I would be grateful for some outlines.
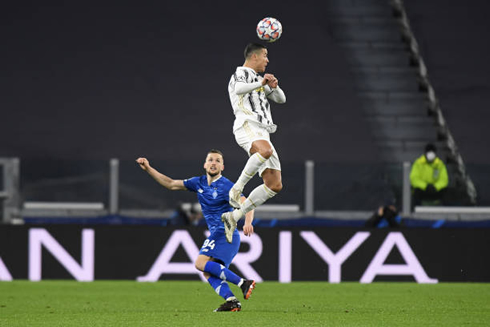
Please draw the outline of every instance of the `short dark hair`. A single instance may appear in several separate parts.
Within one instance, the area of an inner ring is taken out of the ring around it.
[[[218,154],[222,156],[224,162],[224,157],[223,153],[219,150],[215,149],[210,149],[212,150],[209,150],[207,154],[213,153]]]
[[[434,151],[432,152],[437,152],[437,149],[435,145],[431,143],[428,143],[425,148],[425,152]]]
[[[267,49],[265,45],[257,43],[249,43],[246,47],[244,51],[244,55],[245,59],[248,59],[252,54],[253,53],[258,51],[259,50],[263,49]]]

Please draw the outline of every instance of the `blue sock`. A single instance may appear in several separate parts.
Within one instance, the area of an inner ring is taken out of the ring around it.
[[[226,300],[231,297],[234,297],[234,295],[231,291],[227,282],[216,277],[212,276],[208,278],[208,283],[212,286],[216,293],[222,297]]]
[[[240,283],[241,279],[241,277],[240,277],[224,266],[216,262],[210,261],[208,261],[205,266],[204,268],[204,272],[206,272],[210,274],[223,280],[225,280],[237,285]]]

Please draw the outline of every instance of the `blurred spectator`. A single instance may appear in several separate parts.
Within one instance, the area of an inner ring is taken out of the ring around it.
[[[411,187],[412,185],[413,202],[414,206],[421,205],[438,205],[443,204],[444,193],[448,185],[448,176],[446,167],[443,161],[437,157],[435,145],[428,143],[425,148],[424,154],[417,159],[413,163],[410,175]]]
[[[202,220],[203,216],[200,203],[196,202],[192,204],[192,207],[189,214],[189,223],[194,226],[197,226],[201,220]]]
[[[384,206],[380,206],[366,222],[364,227],[381,228],[386,227],[395,228],[400,227],[401,223],[401,218],[398,213],[398,211],[393,201],[387,201]]]
[[[199,203],[179,203],[178,207],[173,214],[171,218],[171,225],[180,226],[189,225],[198,226],[199,222],[203,217],[200,205]]]

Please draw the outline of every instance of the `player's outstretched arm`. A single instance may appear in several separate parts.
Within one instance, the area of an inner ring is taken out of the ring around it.
[[[243,231],[246,236],[251,236],[254,232],[254,228],[252,224],[254,217],[254,210],[250,210],[245,216],[245,222],[243,227]],[[246,198],[242,196],[241,199],[242,204],[246,199]]]
[[[183,180],[175,180],[157,171],[157,170],[150,166],[149,161],[145,158],[139,158],[135,161],[139,164],[140,168],[147,172],[147,173],[161,185],[170,190],[186,190],[186,187],[184,185]]]

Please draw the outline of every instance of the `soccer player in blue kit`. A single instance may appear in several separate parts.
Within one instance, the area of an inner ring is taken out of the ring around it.
[[[211,235],[204,241],[195,264],[196,269],[203,272],[203,274],[216,293],[227,301],[214,311],[241,311],[241,304],[231,291],[228,281],[240,287],[245,299],[249,299],[255,286],[255,281],[242,278],[228,269],[240,246],[240,237],[238,231],[234,231],[233,240],[230,244],[226,239],[224,225],[221,219],[223,213],[233,210],[229,203],[229,191],[234,184],[221,174],[224,169],[224,158],[221,152],[213,149],[208,152],[204,163],[205,175],[184,180],[175,180],[159,172],[151,166],[146,158],[138,158],[136,161],[140,166],[146,172],[160,184],[170,190],[188,190],[196,193]],[[243,229],[245,235],[250,236],[254,233],[252,224],[254,211],[246,213]],[[241,197],[241,202],[245,201],[245,197]]]

